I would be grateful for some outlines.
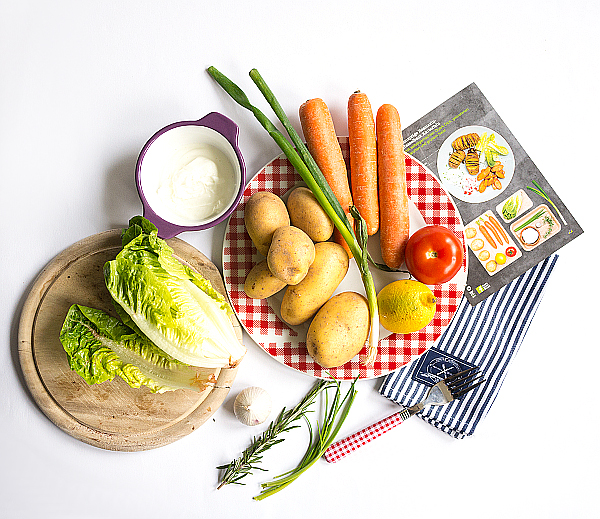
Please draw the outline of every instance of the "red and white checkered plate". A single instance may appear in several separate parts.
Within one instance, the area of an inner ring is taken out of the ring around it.
[[[433,320],[422,330],[409,334],[391,334],[381,327],[378,354],[373,365],[366,366],[361,362],[366,352],[366,348],[356,357],[341,367],[326,370],[313,361],[307,352],[305,338],[309,323],[299,326],[290,326],[281,319],[279,312],[283,291],[266,300],[251,299],[244,292],[244,281],[251,268],[263,258],[255,249],[245,229],[244,220],[245,204],[252,194],[258,191],[270,191],[283,198],[288,191],[303,181],[283,154],[273,160],[254,176],[246,187],[242,200],[228,221],[223,246],[223,265],[225,285],[233,307],[242,325],[253,340],[278,361],[292,368],[318,378],[329,378],[329,375],[341,380],[363,379],[379,377],[395,370],[417,358],[433,345],[450,322],[463,295],[467,272],[467,254],[460,272],[449,282],[431,287],[437,299],[437,309]],[[411,203],[411,233],[425,225],[442,225],[454,231],[465,245],[464,228],[458,211],[449,196],[431,172],[411,156],[406,155],[407,190]],[[358,269],[353,259],[349,271],[336,293],[349,290],[365,294]],[[402,273],[387,273],[371,267],[377,291],[394,280],[409,277]],[[378,234],[369,238],[369,251],[376,261],[380,261]],[[339,137],[344,157],[348,160],[348,137]]]

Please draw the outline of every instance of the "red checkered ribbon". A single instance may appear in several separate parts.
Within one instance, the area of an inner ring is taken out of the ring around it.
[[[464,287],[449,283],[431,287],[437,299],[437,311],[432,321],[420,331],[410,334],[392,334],[380,340],[377,357],[373,365],[366,366],[360,363],[366,353],[366,346],[358,357],[340,367],[325,370],[311,359],[306,349],[305,336],[283,322],[269,305],[268,300],[251,299],[244,293],[244,281],[248,273],[260,258],[244,227],[244,207],[251,195],[259,191],[271,191],[280,197],[302,180],[286,157],[282,154],[258,172],[247,185],[241,202],[231,216],[226,229],[223,250],[223,267],[225,284],[233,307],[241,323],[252,339],[278,361],[297,370],[319,378],[329,378],[329,375],[341,380],[351,380],[355,378],[372,378],[387,374],[412,361],[434,344],[451,320],[463,295]],[[407,154],[406,158],[407,188],[408,194],[427,224],[443,225],[454,231],[464,243],[463,225],[458,212],[451,199],[435,177],[419,162]],[[347,137],[339,137],[344,157],[348,160],[349,146]],[[461,270],[466,275],[466,256]]]
[[[405,421],[406,415],[400,411],[377,422],[362,430],[332,444],[324,453],[325,460],[333,464],[359,448]]]

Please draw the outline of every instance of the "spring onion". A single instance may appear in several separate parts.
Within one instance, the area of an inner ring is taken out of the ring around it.
[[[262,111],[251,104],[246,95],[237,85],[211,65],[207,70],[222,88],[241,106],[251,111],[264,128],[275,141],[312,192],[347,243],[352,254],[356,260],[366,292],[371,318],[368,353],[364,363],[368,365],[373,363],[376,357],[379,338],[379,320],[376,291],[372,275],[368,267],[366,247],[364,242],[359,242],[340,204],[306,146],[290,123],[288,118],[275,97],[256,69],[250,71],[250,76],[272,108],[288,133],[294,145],[279,131]]]
[[[546,210],[542,209],[534,214],[534,215],[515,229],[515,232],[517,232],[529,225],[539,218],[539,217],[543,215]]]
[[[355,380],[342,400],[341,395],[340,381],[335,381],[336,391],[333,400],[329,404],[328,393],[325,392],[326,398],[324,418],[321,426],[315,436],[308,421],[310,435],[309,444],[304,456],[298,465],[293,469],[276,477],[271,481],[261,485],[263,489],[259,495],[254,497],[255,500],[261,500],[280,491],[297,479],[307,470],[322,457],[337,435],[347,416],[356,396]]]
[[[562,215],[557,207],[554,203],[548,196],[540,185],[533,179],[533,183],[536,187],[534,188],[529,186],[525,186],[543,198],[554,207],[564,224],[568,225],[565,219]]]

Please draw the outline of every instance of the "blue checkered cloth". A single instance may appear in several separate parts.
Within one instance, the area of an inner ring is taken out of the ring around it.
[[[516,355],[543,296],[547,281],[559,257],[555,253],[544,260],[477,305],[473,307],[464,296],[452,321],[437,343],[417,360],[386,376],[379,391],[384,396],[405,407],[413,405],[423,399],[430,387],[446,376],[470,366],[478,366],[484,374],[486,382],[469,393],[445,406],[428,406],[416,415],[455,438],[461,439],[474,433],[477,426],[489,411],[500,389],[511,363]]]

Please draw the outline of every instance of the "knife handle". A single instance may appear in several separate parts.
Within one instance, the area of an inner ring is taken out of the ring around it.
[[[411,416],[407,409],[403,409],[357,432],[330,445],[323,455],[328,463],[334,463],[347,456],[347,455],[400,424]]]

